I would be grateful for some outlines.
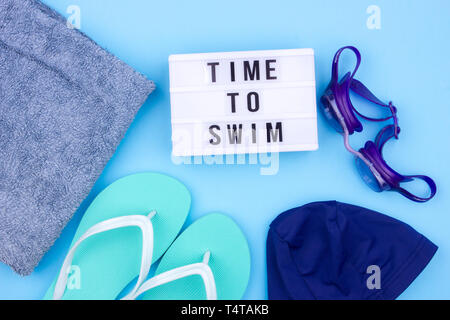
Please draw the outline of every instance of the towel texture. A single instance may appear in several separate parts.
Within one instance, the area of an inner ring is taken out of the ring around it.
[[[0,242],[0,260],[22,275],[30,274],[46,252],[52,245],[90,190],[126,132],[136,113],[154,87],[153,83],[107,52],[79,31],[67,28],[65,19],[54,11],[37,0],[0,0]]]

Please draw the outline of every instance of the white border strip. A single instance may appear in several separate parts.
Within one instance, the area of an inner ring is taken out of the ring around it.
[[[216,122],[217,123],[227,122],[258,121],[272,121],[294,119],[317,119],[317,113],[288,113],[286,114],[276,114],[252,115],[244,116],[242,115],[236,116],[207,117],[201,118],[176,118],[172,117],[172,124],[195,124]]]
[[[224,52],[199,53],[187,54],[175,54],[169,56],[169,62],[182,61],[194,61],[199,60],[222,59],[233,59],[250,58],[273,57],[298,56],[314,56],[314,50],[311,48],[304,48],[300,49],[292,49],[270,50],[246,51]]]
[[[177,153],[177,154],[172,151],[172,156],[177,157],[205,156],[222,155],[254,154],[259,153],[275,153],[286,152],[309,151],[313,151],[318,150],[319,146],[318,144],[295,144],[293,145],[262,146],[258,146],[252,147],[253,146],[233,147],[222,147],[215,150],[210,148],[198,149],[189,150],[188,152],[184,153]]]
[[[315,87],[315,81],[301,81],[297,82],[281,82],[275,83],[261,82],[257,84],[251,83],[239,83],[231,85],[222,85],[206,84],[202,86],[170,87],[170,93],[176,93],[199,92],[226,91],[229,90],[241,90],[258,89],[297,88],[304,88]]]

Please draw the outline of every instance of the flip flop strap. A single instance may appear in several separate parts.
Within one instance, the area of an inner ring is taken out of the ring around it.
[[[57,300],[61,299],[66,289],[68,277],[68,271],[74,257],[76,251],[80,244],[88,238],[97,234],[120,228],[131,227],[139,227],[142,232],[142,248],[141,265],[138,280],[134,288],[130,294],[134,294],[138,289],[147,276],[149,272],[152,260],[153,252],[153,226],[150,220],[154,213],[153,211],[149,216],[137,215],[124,216],[110,219],[103,221],[89,228],[77,241],[69,251],[61,268],[55,287],[53,295],[53,300]]]
[[[203,262],[191,264],[173,269],[160,274],[153,277],[143,283],[134,295],[129,294],[122,300],[134,300],[144,293],[154,288],[174,281],[183,278],[195,275],[201,276],[205,287],[206,297],[207,300],[217,300],[217,292],[216,285],[213,273],[208,263],[209,259],[209,252],[207,252],[204,257]]]

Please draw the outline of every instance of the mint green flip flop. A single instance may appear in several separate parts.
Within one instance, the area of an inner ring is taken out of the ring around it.
[[[174,242],[162,258],[158,267],[155,272],[155,276],[144,282],[133,295],[128,295],[127,299],[137,299],[140,295],[141,299],[164,300],[171,299],[175,300],[224,299],[238,300],[242,298],[248,283],[250,271],[250,255],[247,241],[241,230],[231,218],[221,214],[213,213],[200,218],[185,230]]]
[[[125,177],[114,182],[100,193],[91,204],[85,213],[74,237],[71,247],[62,267],[58,277],[49,289],[44,299],[65,299],[76,300],[95,299],[108,300],[115,299],[120,292],[139,274],[138,280],[135,287],[131,293],[135,292],[146,278],[150,269],[151,264],[160,258],[173,241],[183,226],[190,208],[191,199],[190,194],[186,187],[177,180],[165,175],[154,173],[142,173]],[[67,289],[68,269],[72,266],[76,266],[80,273],[80,288]]]

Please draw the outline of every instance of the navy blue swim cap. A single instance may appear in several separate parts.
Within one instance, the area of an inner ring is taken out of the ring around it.
[[[372,299],[395,299],[407,288],[429,263],[438,247],[408,225],[385,215],[360,207],[334,201],[313,203],[286,211],[277,217],[271,224],[267,240],[267,257],[268,291],[269,299],[357,299],[361,300]]]

